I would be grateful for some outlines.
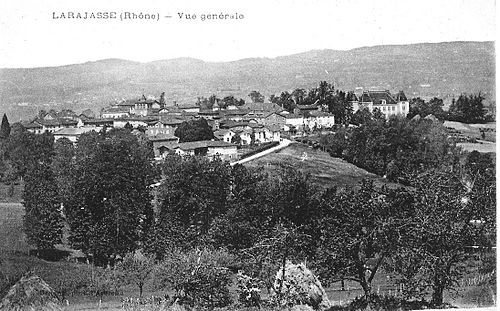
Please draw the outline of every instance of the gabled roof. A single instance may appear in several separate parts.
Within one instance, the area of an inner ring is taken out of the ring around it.
[[[159,123],[166,125],[173,126],[177,126],[181,124],[186,121],[182,120],[173,118],[162,118],[159,120],[150,121],[148,124],[153,125]]]
[[[43,126],[49,127],[52,126],[61,126],[62,124],[60,120],[55,119],[53,120],[36,120],[38,121],[35,121]]]
[[[173,144],[168,148],[172,149],[191,150],[202,148],[219,147],[236,147],[236,145],[231,143],[229,143],[222,141],[214,141],[206,140],[204,141],[200,141],[188,142]]]
[[[80,115],[82,116],[82,115],[88,118],[94,118],[95,116],[95,112],[94,114],[93,110],[89,109],[86,109],[82,111]]]
[[[280,126],[276,125],[269,125],[265,127],[268,129],[270,130],[268,131],[275,132],[280,132],[281,130]]]
[[[49,116],[54,119],[56,119],[58,117],[57,112],[56,112],[52,110],[50,111],[43,116],[43,118],[47,118],[45,117]]]
[[[407,98],[403,91],[399,91],[397,95],[396,96],[396,101],[399,102],[403,101],[407,101]]]
[[[59,120],[62,125],[67,126],[77,125],[79,123],[75,120],[69,119],[61,119]]]
[[[126,107],[121,106],[119,107],[108,107],[103,110],[103,114],[106,113],[129,113],[129,109]]]
[[[99,118],[95,119],[92,119],[82,120],[84,124],[111,124],[113,123],[113,119],[103,118]]]
[[[147,99],[142,98],[137,101],[136,100],[136,104],[149,104],[160,103],[157,100],[148,98],[149,99]]]
[[[114,105],[118,106],[127,107],[135,106],[136,100],[127,100],[123,101]]]
[[[366,91],[362,94],[360,102],[373,102],[374,105],[381,105],[383,100],[385,100],[386,104],[396,104],[396,102],[388,90],[384,90],[386,91]]]
[[[242,116],[249,113],[251,111],[247,109],[234,109],[232,110],[222,110],[219,112],[223,115],[228,116]]]
[[[159,135],[152,136],[148,136],[148,139],[151,141],[158,141],[156,142],[165,141],[174,141],[177,143],[179,139],[179,138],[173,135],[165,134],[157,134]]]
[[[54,135],[65,136],[80,136],[81,134],[93,131],[95,131],[95,128],[87,128],[81,127],[83,128],[64,128],[57,131],[53,133]]]
[[[251,128],[263,128],[264,126],[264,125],[257,123],[248,123],[247,126],[249,126]]]
[[[42,128],[42,125],[35,121],[35,122],[20,123],[27,129],[31,129]]]
[[[296,107],[300,110],[317,110],[318,108],[317,104],[312,104],[310,105],[297,105]]]
[[[229,133],[235,133],[234,131],[227,129],[220,129],[215,131],[214,132],[214,136],[220,138],[218,137],[223,137],[225,135]]]
[[[288,114],[282,114],[282,116],[283,116],[287,119],[298,119],[303,118],[303,116],[298,114],[290,113]]]
[[[244,109],[256,111],[281,111],[284,109],[283,108],[276,104],[272,103],[257,103],[249,102],[251,103],[247,103],[241,107]]]
[[[357,102],[358,100],[358,99],[355,93],[352,92],[348,92],[346,96],[346,100],[349,102]]]
[[[249,123],[247,122],[238,122],[230,120],[223,122],[222,121],[220,125],[223,129],[224,128],[242,127],[249,126]]]

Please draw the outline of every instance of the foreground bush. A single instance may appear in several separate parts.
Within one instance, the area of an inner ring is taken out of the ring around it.
[[[330,302],[325,291],[317,277],[306,267],[304,263],[298,264],[293,264],[287,261],[285,268],[278,270],[274,284],[275,296],[276,303],[280,306],[309,305],[315,309],[326,309],[331,306]]]
[[[175,291],[174,300],[181,304],[189,305],[193,307],[210,308],[228,306],[231,302],[229,287],[231,282],[230,278],[231,274],[227,267],[232,262],[232,257],[224,251],[204,249],[202,250],[193,250],[185,252],[175,251],[165,255],[164,259],[158,266],[156,273],[160,288],[169,288]]]

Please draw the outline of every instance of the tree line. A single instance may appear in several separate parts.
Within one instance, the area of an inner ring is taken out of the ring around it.
[[[170,154],[159,166],[153,165],[150,145],[141,137],[123,129],[82,135],[76,146],[63,139],[51,143],[50,135],[38,136],[40,140],[29,148],[38,148],[45,143],[46,155],[31,163],[27,171],[24,204],[26,209],[25,228],[29,242],[38,249],[50,248],[61,242],[62,227],[66,222],[69,227],[69,242],[73,248],[82,250],[97,265],[114,265],[138,249],[168,266],[176,267],[180,264],[175,258],[196,258],[198,249],[226,250],[233,259],[225,264],[242,270],[252,277],[260,280],[270,292],[276,290],[273,284],[276,271],[287,261],[307,261],[326,284],[342,280],[351,280],[359,283],[368,299],[374,294],[373,281],[380,268],[393,269],[405,286],[407,297],[421,298],[430,293],[434,305],[442,304],[444,290],[453,287],[474,247],[491,247],[495,242],[495,175],[491,159],[478,153],[470,153],[465,162],[443,161],[427,169],[409,174],[406,187],[379,188],[365,181],[356,189],[340,190],[322,187],[312,183],[309,175],[283,163],[275,172],[249,168],[239,165],[231,166],[226,162],[198,157],[182,157]],[[178,280],[175,286],[182,288],[188,285]],[[171,274],[164,272],[172,283],[175,279]]]
[[[456,164],[460,159],[461,151],[455,144],[442,124],[428,119],[421,119],[417,120],[394,117],[387,119],[377,111],[373,114],[365,111],[364,120],[359,126],[352,128],[339,128],[335,133],[320,135],[319,140],[320,145],[333,156],[342,158],[351,163],[368,171],[387,178],[392,181],[405,183],[406,176],[442,165],[444,163]]]

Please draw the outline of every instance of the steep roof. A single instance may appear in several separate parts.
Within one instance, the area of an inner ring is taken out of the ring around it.
[[[22,123],[23,127],[25,127],[27,129],[42,128],[42,125],[37,122],[31,122],[27,123]]]
[[[388,90],[384,90],[386,91],[367,91],[363,92],[360,102],[373,102],[374,105],[381,105],[383,100],[385,100],[386,104],[396,104],[396,102]]]
[[[177,143],[179,139],[179,138],[173,135],[165,134],[157,134],[159,135],[152,136],[148,136],[148,139],[151,141],[159,141],[157,142],[164,141],[174,141]]]
[[[95,116],[95,112],[94,114],[93,110],[89,109],[86,109],[82,111],[80,115],[82,115],[89,118],[94,118]]]
[[[352,92],[348,92],[346,96],[346,100],[349,102],[357,102],[358,100],[358,99],[355,93]]]
[[[396,96],[396,101],[399,102],[403,101],[407,101],[407,97],[405,95],[403,91],[399,91],[397,95]]]

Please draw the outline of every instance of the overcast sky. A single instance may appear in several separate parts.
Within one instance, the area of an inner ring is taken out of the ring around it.
[[[135,1],[113,0],[109,1],[27,0],[0,0],[0,67],[34,67],[63,65],[107,58],[119,58],[143,62],[180,57],[193,57],[208,61],[228,61],[251,57],[273,57],[302,52],[314,49],[347,49],[373,45],[452,41],[494,41],[496,30],[495,21],[496,9],[494,0],[422,0],[414,1],[392,0],[327,0],[203,1],[187,1],[145,0]],[[126,21],[110,20],[53,19],[53,15],[69,12],[97,12],[102,11],[148,13],[160,14],[160,21],[142,20]],[[243,14],[244,18],[237,20],[200,20],[201,14],[216,14]],[[178,13],[197,14],[197,20],[180,19]]]

